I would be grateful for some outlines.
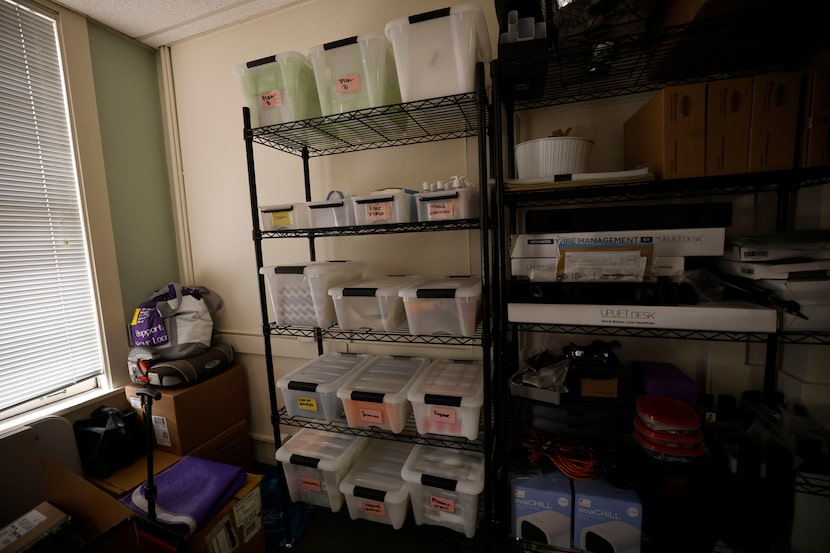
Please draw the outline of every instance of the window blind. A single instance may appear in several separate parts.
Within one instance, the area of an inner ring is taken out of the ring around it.
[[[6,0],[0,0],[0,411],[52,394],[103,372],[103,357],[83,221],[55,18],[30,6]]]

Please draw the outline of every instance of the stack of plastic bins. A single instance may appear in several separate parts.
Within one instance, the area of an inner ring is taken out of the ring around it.
[[[332,297],[339,327],[344,330],[366,329],[376,331],[394,332],[405,320],[403,302],[398,293],[400,289],[412,285],[422,278],[414,276],[387,276],[360,280],[329,289],[329,295]]]
[[[385,355],[375,357],[365,364],[356,369],[343,385],[337,391],[337,396],[342,402],[348,425],[355,428],[376,427],[399,433],[403,430],[411,411],[410,404],[407,400],[407,393],[415,381],[429,364],[431,360],[421,357],[413,357]]]
[[[365,34],[323,44],[309,49],[308,56],[313,66],[322,115],[329,115],[391,104],[400,103],[400,92],[391,44],[382,34]]]
[[[350,376],[352,372],[371,360],[373,355],[336,352],[327,352],[296,369],[278,380],[276,384],[281,391],[288,415],[335,421],[343,416],[343,404],[337,396],[337,390]]]
[[[480,319],[482,287],[480,277],[444,277],[418,282],[417,286],[402,288],[399,293],[403,299],[410,335],[429,335],[474,336]]]
[[[281,54],[247,62],[235,67],[235,73],[240,81],[246,105],[250,109],[252,127],[265,126],[321,116],[320,106],[313,69],[309,61],[303,54],[296,52],[286,52]]]
[[[387,524],[399,530],[404,524],[410,505],[408,486],[400,473],[413,448],[412,444],[382,440],[370,439],[370,443],[354,462],[351,468],[340,483],[340,491],[344,494],[351,519],[362,519]]]
[[[476,452],[423,445],[415,445],[402,470],[402,477],[407,482],[415,521],[417,525],[427,524],[441,526],[463,533],[466,537],[471,538],[475,535],[478,510],[478,498],[484,487],[484,454]]]
[[[476,439],[479,434],[481,408],[483,404],[483,364],[479,361],[453,360],[438,360],[432,362],[422,373],[407,393],[407,398],[412,405],[418,434],[435,434],[466,438],[470,440]]]
[[[355,458],[368,444],[368,438],[334,433],[308,428],[300,430],[276,451],[276,460],[283,464],[287,484],[292,501],[328,508],[337,513],[343,505],[344,497],[339,487],[343,477],[351,467]]]
[[[293,325],[326,328],[334,324],[336,319],[332,301],[327,292],[330,287],[361,278],[366,263],[357,261],[323,261],[264,267],[259,272],[265,275],[269,291],[276,324],[280,326]]]

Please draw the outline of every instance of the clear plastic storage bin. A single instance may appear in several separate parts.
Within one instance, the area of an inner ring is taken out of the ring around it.
[[[399,530],[404,524],[410,505],[408,486],[401,476],[401,471],[414,446],[410,444],[383,440],[370,439],[370,443],[354,462],[351,468],[340,483],[340,490],[344,494],[351,519],[363,519],[389,525]]]
[[[291,500],[328,508],[337,513],[342,507],[344,496],[339,487],[340,482],[351,467],[355,458],[368,444],[369,438],[334,433],[313,429],[305,428],[300,430],[276,451],[276,460],[282,463]]]
[[[342,402],[348,425],[355,428],[377,427],[399,433],[403,430],[412,408],[407,399],[407,393],[419,375],[431,363],[428,358],[384,355],[375,357],[355,370],[343,385],[338,388],[337,396]]]
[[[360,280],[329,289],[328,293],[332,297],[338,324],[344,330],[366,329],[377,331],[393,332],[406,319],[402,299],[398,294],[400,289],[418,282],[422,278],[411,276],[387,276]]]
[[[412,406],[418,434],[435,434],[476,439],[479,434],[481,408],[483,404],[483,364],[479,361],[457,360],[443,360],[439,359],[432,362],[415,382],[406,394]]]
[[[355,221],[357,225],[367,225],[401,223],[416,221],[417,217],[414,204],[414,195],[401,190],[374,192],[368,195],[354,197]]]
[[[259,272],[265,276],[269,291],[276,324],[281,326],[292,325],[326,328],[334,324],[336,319],[332,301],[327,292],[333,286],[361,278],[365,263],[356,261],[323,261],[306,263],[263,267]]]
[[[481,279],[477,277],[442,277],[419,282],[416,287],[402,288],[399,294],[403,299],[410,335],[435,335],[474,336],[480,317],[481,293]]]
[[[259,208],[261,217],[261,230],[266,231],[271,231],[283,229],[301,229],[309,227],[308,210],[304,203],[295,203],[291,204],[262,206]]]
[[[492,55],[488,31],[482,8],[476,4],[462,4],[387,22],[385,29],[386,36],[392,43],[398,74],[401,95],[404,102],[471,92],[475,90],[475,65],[480,61],[489,64]]]
[[[337,395],[337,390],[351,375],[353,370],[358,369],[373,357],[368,354],[362,354],[335,352],[327,352],[301,366],[278,380],[276,384],[282,393],[287,414],[291,416],[299,416],[332,421],[339,419],[343,414],[343,405]]]
[[[313,66],[322,115],[329,115],[392,104],[400,103],[401,99],[392,46],[382,34],[365,34],[323,44],[309,49],[308,56]]]
[[[252,127],[271,125],[321,116],[320,103],[318,97],[313,68],[306,56],[297,52],[286,52],[281,54],[247,62],[236,66],[234,72],[239,79],[245,100],[245,104],[250,110]]]
[[[470,188],[460,188],[458,189],[429,191],[420,193],[416,197],[416,202],[419,221],[435,221],[478,218],[479,212],[478,195]]]
[[[476,452],[423,445],[415,445],[402,470],[402,477],[408,484],[413,514],[417,525],[427,524],[441,526],[463,533],[468,538],[475,536],[478,508],[478,500],[484,486],[484,454]]]
[[[353,201],[353,197],[347,197],[343,198],[336,198],[319,201],[307,202],[309,222],[310,228],[322,228],[352,226],[355,224]]]

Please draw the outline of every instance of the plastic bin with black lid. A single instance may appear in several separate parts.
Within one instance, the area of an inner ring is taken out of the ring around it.
[[[418,434],[434,434],[466,438],[473,441],[479,436],[481,408],[483,404],[483,362],[471,360],[449,360],[437,359],[430,364],[412,386],[407,394],[407,398],[412,405]]]
[[[401,275],[374,277],[347,283],[340,286],[330,288],[328,292],[332,298],[339,327],[344,330],[366,329],[376,331],[394,332],[405,320],[405,313],[402,299],[399,295],[400,290],[419,281],[422,277]]]
[[[399,294],[403,299],[410,335],[444,335],[474,337],[480,319],[482,286],[480,277],[439,277],[420,282],[415,286],[400,289]]]

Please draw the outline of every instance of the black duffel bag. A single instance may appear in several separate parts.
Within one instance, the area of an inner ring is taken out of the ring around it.
[[[101,406],[93,411],[90,418],[76,421],[73,426],[76,440],[85,476],[104,478],[110,476],[116,469],[130,465],[137,458],[146,453],[145,432],[139,419],[137,411],[130,409],[123,411],[115,407]]]

